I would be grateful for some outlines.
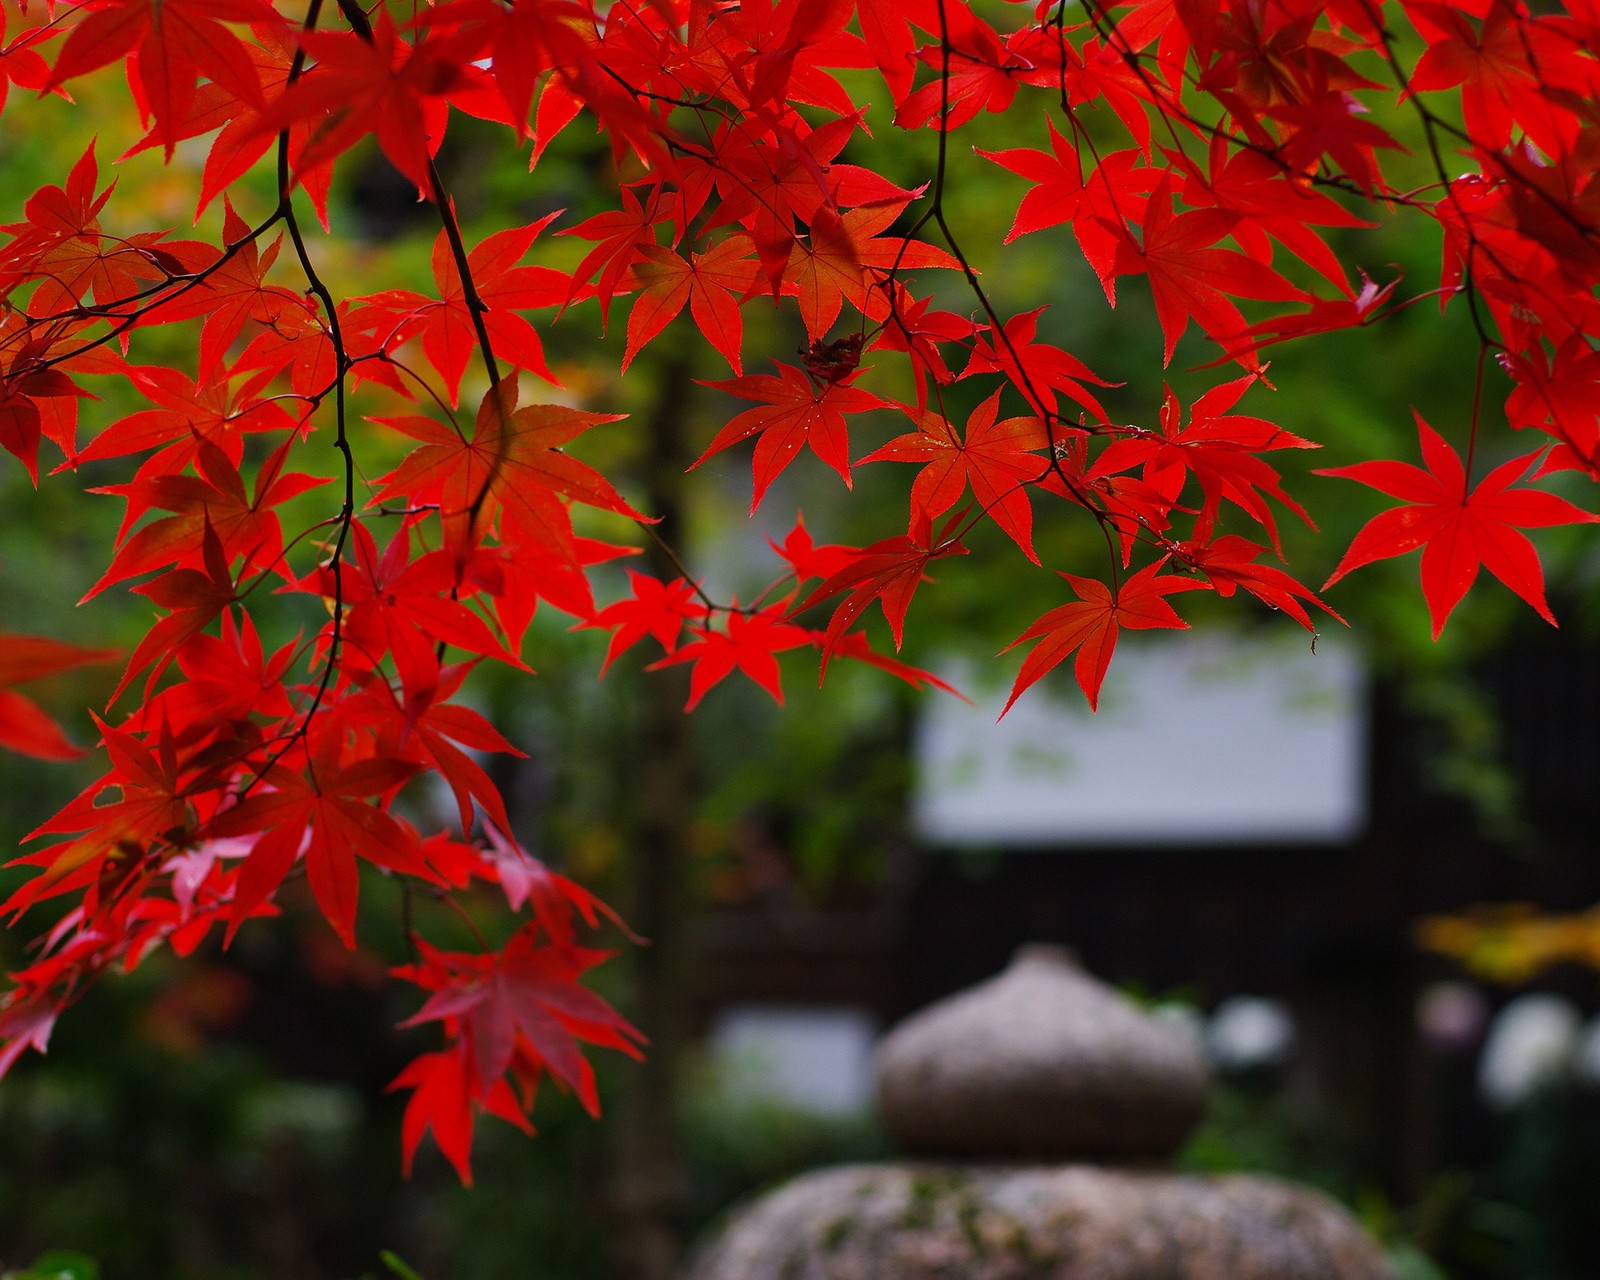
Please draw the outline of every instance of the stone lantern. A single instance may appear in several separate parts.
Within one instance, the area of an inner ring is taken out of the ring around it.
[[[1271,1177],[1178,1175],[1163,1168],[1200,1119],[1210,1080],[1196,1038],[1187,1027],[1144,1011],[1079,968],[1070,952],[1055,947],[1025,946],[1004,973],[908,1018],[886,1037],[877,1053],[878,1100],[883,1126],[910,1159],[901,1163],[845,1166],[802,1175],[737,1212],[688,1264],[689,1280],[1393,1280],[1378,1247],[1340,1206],[1319,1192]]]

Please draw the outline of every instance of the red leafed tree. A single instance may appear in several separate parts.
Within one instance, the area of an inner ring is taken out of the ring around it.
[[[1477,335],[1479,391],[1468,421],[1419,404],[1417,458],[1368,460],[1333,471],[1393,500],[1360,532],[1334,576],[1420,548],[1422,589],[1438,631],[1483,567],[1549,619],[1531,528],[1597,519],[1537,484],[1553,472],[1600,479],[1600,12],[1590,0],[1038,0],[410,0],[25,0],[0,15],[0,105],[13,116],[94,76],[125,76],[146,135],[136,149],[205,156],[191,195],[215,234],[105,230],[133,219],[93,147],[37,192],[18,194],[0,234],[0,445],[38,482],[39,463],[122,465],[125,517],[98,584],[144,596],[150,623],[99,718],[101,772],[79,797],[40,824],[18,861],[36,872],[2,907],[13,921],[50,898],[62,912],[0,1000],[0,1072],[48,1040],[55,1020],[99,974],[246,928],[301,876],[337,937],[353,946],[365,864],[447,904],[474,881],[498,887],[524,920],[503,947],[453,952],[421,935],[395,978],[421,990],[413,1022],[437,1028],[438,1044],[404,1070],[406,1162],[427,1132],[466,1178],[475,1116],[486,1111],[521,1125],[545,1075],[596,1107],[588,1045],[639,1054],[640,1036],[582,982],[609,909],[522,849],[480,754],[514,748],[458,695],[476,663],[523,664],[524,637],[541,602],[610,635],[605,661],[643,644],[659,666],[688,663],[691,706],[726,678],[747,678],[782,701],[780,653],[863,661],[916,684],[932,678],[874,646],[879,609],[897,646],[931,569],[991,521],[1038,572],[1038,608],[1012,698],[1067,659],[1093,704],[1123,628],[1176,629],[1200,592],[1278,609],[1309,630],[1332,609],[1277,558],[1279,517],[1310,520],[1272,462],[1275,451],[1313,447],[1291,404],[1273,410],[1267,360],[1275,345],[1368,326],[1420,300],[1469,313]],[[595,313],[626,325],[625,366],[674,324],[692,324],[733,376],[714,383],[732,406],[704,437],[705,453],[751,451],[754,505],[805,449],[849,484],[860,461],[912,467],[909,510],[866,546],[820,544],[791,516],[784,575],[755,600],[718,599],[692,575],[630,573],[624,598],[596,603],[590,567],[633,550],[587,537],[585,508],[633,523],[655,566],[684,564],[631,497],[581,456],[592,438],[631,428],[552,384],[541,335]],[[1156,422],[1115,421],[1105,388],[1161,377],[1156,368],[1093,369],[987,291],[947,204],[951,151],[999,112],[1016,147],[979,153],[1016,205],[1007,239],[1045,235],[1093,269],[1108,304],[1149,291],[1169,364],[1186,333],[1223,371],[1189,404],[1169,391]],[[552,139],[567,129],[601,129],[610,146],[609,209],[585,220],[511,225],[469,244],[434,157],[464,115],[531,160],[530,192]],[[320,261],[332,181],[360,144],[377,147],[438,221],[431,276],[353,297]],[[53,760],[78,750],[17,684],[114,655],[61,640],[0,635],[0,746]],[[1442,250],[1437,284],[1372,283],[1344,232],[1390,218],[1437,224]],[[454,794],[459,828],[420,831],[401,793],[431,772]],[[1048,563],[1036,534],[1064,521],[1100,531],[1103,551],[1076,564]],[[756,348],[744,324],[755,306],[794,316],[800,354]],[[900,133],[926,139],[927,172],[910,188],[887,178],[881,159]],[[144,356],[153,329],[192,327],[194,361],[173,369]],[[266,595],[306,597],[304,631],[271,634],[258,605]],[[591,245],[569,273],[543,258],[556,233]],[[1383,123],[1400,112],[1422,147],[1410,157]],[[1483,391],[1491,361],[1512,380],[1503,407]],[[378,447],[404,456],[384,475],[362,463]]]

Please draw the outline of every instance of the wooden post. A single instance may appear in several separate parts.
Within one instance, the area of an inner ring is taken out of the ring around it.
[[[687,1184],[678,1121],[680,1070],[690,1011],[689,933],[694,913],[688,838],[696,792],[694,753],[684,708],[688,695],[689,667],[678,666],[650,674],[642,681],[638,748],[627,763],[634,779],[622,792],[631,797],[628,860],[628,919],[648,944],[631,950],[631,1007],[628,1014],[650,1040],[645,1063],[628,1069],[617,1118],[612,1195],[617,1270],[623,1280],[670,1280],[678,1261]],[[645,423],[648,450],[643,473],[646,512],[660,518],[655,530],[667,547],[683,549],[686,469],[693,459],[686,432],[694,387],[688,343],[681,341],[661,373],[656,402]],[[680,574],[667,553],[652,541],[645,552],[652,573],[668,581]]]

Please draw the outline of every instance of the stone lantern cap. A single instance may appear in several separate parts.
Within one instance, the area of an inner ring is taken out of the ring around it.
[[[734,1213],[689,1261],[684,1280],[1397,1280],[1378,1246],[1342,1208],[1316,1191],[1267,1177],[1181,1175],[1147,1167],[1175,1152],[1200,1117],[1209,1081],[1196,1036],[1182,1024],[1150,1014],[1082,971],[1063,948],[1023,947],[1005,973],[909,1018],[884,1039],[877,1058],[880,1117],[895,1141],[916,1158],[906,1163],[849,1166],[806,1173]]]
[[[1084,972],[1066,948],[1030,944],[1020,949],[1004,973],[913,1015],[883,1039],[876,1062],[879,1114],[897,1146],[912,1154],[1000,1162],[1089,1160],[1134,1163],[1164,1160],[1178,1150],[1200,1118],[1210,1083],[1198,1038],[1185,1024],[1142,1010],[1122,994]]]

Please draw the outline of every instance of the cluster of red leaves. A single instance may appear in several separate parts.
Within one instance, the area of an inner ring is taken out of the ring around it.
[[[1056,570],[1072,590],[1014,642],[1031,644],[1011,697],[1069,658],[1092,705],[1122,629],[1180,629],[1175,595],[1246,593],[1309,628],[1320,597],[1270,562],[1279,507],[1310,523],[1268,456],[1313,442],[1235,406],[1264,376],[1269,345],[1376,322],[1403,302],[1345,262],[1329,238],[1386,211],[1439,222],[1445,237],[1440,302],[1464,295],[1484,344],[1514,380],[1505,417],[1544,441],[1472,483],[1479,420],[1460,426],[1468,460],[1423,424],[1425,468],[1377,460],[1334,470],[1402,501],[1364,529],[1337,572],[1422,547],[1422,587],[1438,628],[1484,566],[1547,616],[1538,558],[1519,529],[1595,518],[1524,482],[1530,471],[1600,475],[1600,114],[1600,13],[1588,2],[1531,10],[1519,0],[1129,0],[980,6],[963,0],[447,0],[425,7],[225,0],[38,0],[0,40],[0,107],[120,65],[148,131],[136,151],[210,138],[196,203],[226,202],[221,242],[106,230],[111,195],[92,149],[0,231],[0,444],[36,479],[42,440],[76,465],[132,457],[123,525],[96,591],[131,579],[159,613],[126,665],[100,734],[109,767],[33,837],[47,842],[18,860],[39,870],[3,909],[66,895],[70,907],[0,1002],[0,1073],[99,974],[271,913],[283,882],[302,875],[333,929],[352,946],[363,863],[441,899],[483,881],[533,917],[501,947],[450,953],[417,937],[417,961],[394,972],[428,994],[414,1022],[439,1023],[446,1043],[405,1070],[407,1162],[426,1129],[465,1177],[474,1114],[484,1110],[522,1124],[543,1074],[596,1105],[583,1043],[637,1052],[637,1035],[578,980],[603,955],[578,940],[606,911],[515,843],[501,794],[474,754],[515,749],[457,696],[477,661],[516,663],[540,602],[611,636],[605,661],[648,639],[664,664],[692,663],[690,706],[736,669],[782,700],[778,654],[801,647],[867,662],[917,685],[941,682],[874,649],[859,622],[876,601],[897,643],[926,571],[990,520],[1036,565],[1039,521],[1094,521],[1110,553],[1093,574]],[[617,416],[521,396],[551,382],[538,327],[589,299],[607,316],[627,305],[625,366],[685,311],[735,376],[708,386],[752,406],[729,414],[704,456],[753,440],[753,504],[806,446],[848,484],[858,461],[913,466],[906,528],[864,547],[816,544],[800,522],[777,550],[789,573],[752,604],[714,601],[698,582],[631,573],[626,597],[598,607],[587,570],[627,550],[579,534],[577,507],[648,520],[568,447]],[[984,292],[944,211],[946,155],[962,127],[1002,111],[1023,145],[981,154],[1019,201],[1009,236],[1068,233],[1106,294],[1149,289],[1168,362],[1191,329],[1242,371],[1185,405],[1170,391],[1154,424],[1112,422],[1101,400],[1111,382],[1039,335],[1039,311],[1005,316]],[[498,125],[539,164],[551,140],[582,117],[605,131],[617,171],[615,207],[560,230],[592,245],[570,273],[528,262],[551,218],[467,243],[432,158],[458,112]],[[308,200],[325,226],[333,173],[367,135],[441,217],[430,286],[338,298],[319,273],[298,210]],[[894,127],[937,136],[929,186],[903,189],[874,170],[864,83],[889,96]],[[1367,112],[1384,98],[1413,113],[1438,165],[1435,186],[1402,190],[1384,170],[1401,147]],[[762,302],[794,312],[802,360],[748,374],[744,308]],[[0,744],[48,758],[73,751],[36,705],[0,689]],[[371,428],[410,450],[359,504],[353,393],[374,398]],[[0,639],[0,685],[105,657],[34,638]],[[308,636],[263,640],[250,610],[267,588],[328,609]],[[404,793],[429,771],[454,793],[461,830],[424,834]],[[137,362],[145,330],[199,323],[193,372]],[[149,406],[113,422],[78,411],[104,380],[121,380]],[[277,172],[279,199],[249,218],[240,180],[258,164]],[[867,359],[904,368],[916,402],[901,404],[865,375]],[[336,458],[343,484],[323,490],[317,456]],[[958,383],[973,412],[959,424],[945,408]]]

